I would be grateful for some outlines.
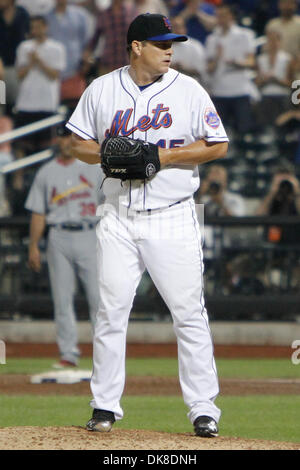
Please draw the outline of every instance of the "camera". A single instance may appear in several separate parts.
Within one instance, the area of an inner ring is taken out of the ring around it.
[[[215,181],[212,181],[209,186],[209,191],[211,194],[215,194],[219,193],[222,187],[220,183]]]
[[[283,196],[287,196],[293,194],[294,192],[294,188],[292,183],[288,180],[282,180],[279,186],[278,193],[279,194]]]

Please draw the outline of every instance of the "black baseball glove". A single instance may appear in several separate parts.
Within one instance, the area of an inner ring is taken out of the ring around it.
[[[105,139],[101,146],[101,165],[106,177],[116,178],[121,180],[140,179],[145,179],[151,177],[160,170],[160,163],[157,146],[151,143],[120,136],[112,136]]]

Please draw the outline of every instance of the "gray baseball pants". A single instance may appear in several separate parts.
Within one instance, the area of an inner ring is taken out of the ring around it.
[[[54,315],[56,327],[57,342],[61,359],[77,363],[80,352],[78,346],[78,336],[76,320],[76,316],[74,308],[74,297],[76,292],[77,278],[81,281],[85,291],[88,303],[92,330],[94,329],[95,320],[99,305],[99,300],[96,249],[96,236],[95,229],[76,231],[71,231],[58,228],[51,228],[49,232],[47,251],[47,257],[52,295],[54,304]]]

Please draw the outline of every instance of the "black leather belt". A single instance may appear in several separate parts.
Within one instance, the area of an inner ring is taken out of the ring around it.
[[[87,230],[95,228],[96,224],[91,222],[89,223],[84,223],[80,224],[72,223],[50,224],[49,225],[50,228],[54,228],[71,231],[78,231]]]

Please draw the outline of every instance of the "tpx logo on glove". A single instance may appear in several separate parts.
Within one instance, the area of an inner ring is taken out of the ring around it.
[[[120,173],[124,174],[126,173],[126,169],[124,168],[113,168],[109,170],[112,172],[110,173],[117,173],[121,174]]]

